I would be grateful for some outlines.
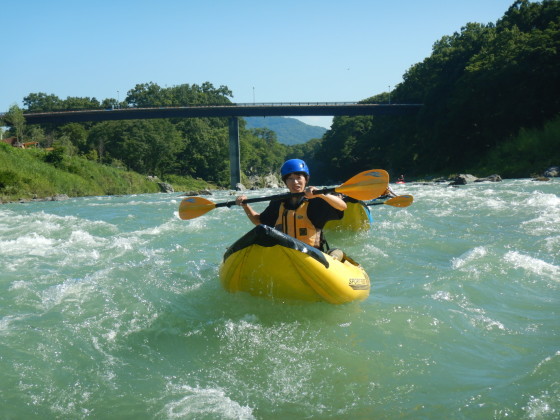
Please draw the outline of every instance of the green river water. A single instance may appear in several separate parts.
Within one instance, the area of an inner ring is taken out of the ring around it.
[[[371,207],[375,222],[370,231],[357,234],[332,233],[329,244],[343,249],[365,267],[372,280],[372,293],[366,301],[339,306],[277,301],[224,292],[218,280],[219,263],[226,248],[252,227],[240,208],[219,208],[189,222],[178,219],[179,194],[81,198],[55,202],[0,205],[0,419],[60,418],[142,419],[560,419],[560,180],[548,182],[517,180],[461,186],[407,184],[393,187],[399,194],[413,194],[416,202],[408,208]],[[230,198],[226,191],[209,197],[216,202]],[[249,196],[276,194],[277,190],[251,192]],[[264,202],[254,206],[262,211]]]

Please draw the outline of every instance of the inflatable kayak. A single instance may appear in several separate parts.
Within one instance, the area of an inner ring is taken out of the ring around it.
[[[363,268],[352,260],[339,261],[317,249],[268,226],[258,225],[234,243],[225,253],[223,262],[220,267],[220,279],[223,286],[228,292],[246,292],[252,295],[278,299],[300,300],[314,302],[321,301],[335,304],[339,304],[366,299],[370,291],[370,280]]]
[[[367,205],[362,201],[350,199],[346,196],[345,200],[347,204],[347,208],[344,212],[343,218],[339,220],[332,220],[326,223],[324,227],[324,231],[354,231],[356,232],[369,230],[373,223],[373,219],[370,211]]]

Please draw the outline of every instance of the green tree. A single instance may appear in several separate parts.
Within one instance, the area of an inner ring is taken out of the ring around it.
[[[140,108],[147,107],[157,107],[172,106],[172,99],[169,93],[153,82],[148,83],[138,84],[132,89],[128,91],[125,101],[132,107],[136,107]]]
[[[24,115],[22,110],[18,106],[14,104],[10,108],[7,113],[4,114],[4,120],[10,125],[11,125],[18,143],[23,143],[26,129],[26,124]]]
[[[100,123],[91,129],[88,135],[88,143],[90,147],[97,151],[100,160],[107,163],[117,159],[122,162],[130,169],[143,174],[148,174],[161,176],[166,173],[172,173],[176,163],[176,158],[182,144],[180,134],[168,120],[144,120],[142,121],[121,121]]]
[[[67,97],[63,102],[65,110],[76,110],[95,109],[99,109],[101,106],[100,102],[96,98],[80,97]]]
[[[29,131],[29,137],[31,141],[36,142],[42,145],[45,141],[46,137],[44,130],[40,127],[36,125],[31,125]]]
[[[185,175],[196,177],[222,185],[227,185],[229,177],[229,157],[228,134],[227,127],[216,127],[211,124],[208,119],[195,118],[197,119],[184,119],[175,125],[181,133],[182,142],[181,149],[177,157],[177,173],[180,175]]]
[[[287,152],[287,147],[277,141],[276,133],[266,128],[257,128],[249,130],[240,130],[241,164],[242,169],[246,175],[259,175],[277,172],[285,159]]]
[[[83,153],[87,153],[89,150],[87,143],[88,132],[84,125],[79,123],[70,123],[62,126],[57,130],[59,136],[63,136],[67,138],[74,146],[78,150]]]
[[[156,107],[179,106],[185,106],[207,104],[225,104],[230,103],[228,97],[232,97],[232,92],[225,86],[221,86],[216,89],[210,82],[205,82],[200,86],[196,84],[192,85],[184,84],[167,88],[162,88],[154,82],[138,84],[131,90],[127,94],[125,101],[132,107]]]
[[[64,110],[65,108],[62,100],[56,96],[52,94],[49,95],[45,93],[39,92],[41,93],[32,93],[25,97],[24,96],[23,102],[28,112],[48,112]]]
[[[100,107],[104,109],[115,109],[127,107],[127,106],[126,102],[123,102],[119,103],[117,99],[111,98],[106,98],[101,102]]]

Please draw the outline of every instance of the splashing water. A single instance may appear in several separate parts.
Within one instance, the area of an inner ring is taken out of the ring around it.
[[[384,206],[372,207],[375,223],[370,231],[357,234],[334,232],[328,240],[362,263],[372,279],[372,293],[367,301],[340,306],[278,302],[222,291],[217,277],[223,251],[252,226],[239,208],[219,208],[193,221],[181,221],[176,214],[181,197],[164,194],[73,199],[68,201],[2,205],[0,209],[0,394],[2,418],[117,418],[139,416],[143,418],[273,419],[296,418],[458,418],[462,419],[495,418],[557,419],[560,415],[560,213],[559,182],[537,183],[525,179],[456,187],[410,184],[394,187],[397,193],[415,195],[414,205],[401,209]],[[225,191],[210,198],[217,202],[230,198]],[[279,193],[272,191],[250,192],[253,196]]]

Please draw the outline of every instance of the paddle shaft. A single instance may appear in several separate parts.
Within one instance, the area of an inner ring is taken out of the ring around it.
[[[264,197],[248,198],[250,199],[243,200],[242,204],[246,204],[258,202],[269,201],[275,201],[287,199],[287,198],[304,196],[305,195],[304,191],[299,193],[288,193],[280,194]],[[325,188],[323,189],[316,190],[312,193],[315,195],[322,194],[326,194],[330,193],[335,192],[335,188]],[[228,201],[215,204],[215,207],[231,207],[237,204],[235,201]]]
[[[371,203],[367,203],[367,206],[371,206],[382,205],[386,204],[387,199],[383,201]]]

